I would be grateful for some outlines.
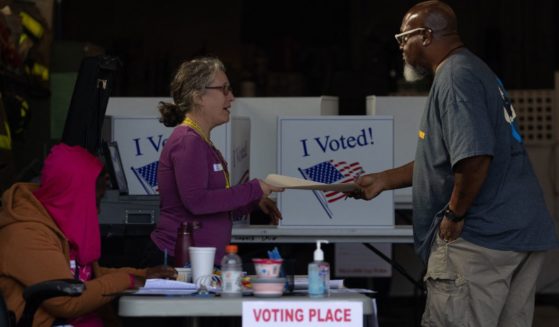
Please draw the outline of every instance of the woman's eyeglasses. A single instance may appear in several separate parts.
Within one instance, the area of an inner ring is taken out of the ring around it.
[[[221,90],[224,96],[228,96],[232,89],[231,85],[227,84],[225,84],[221,86],[206,86],[205,89],[210,89]]]

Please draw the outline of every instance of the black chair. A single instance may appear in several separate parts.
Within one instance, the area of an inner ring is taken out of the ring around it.
[[[0,327],[31,327],[35,313],[42,303],[44,301],[52,297],[67,296],[79,296],[85,290],[85,284],[79,280],[69,279],[61,279],[59,280],[51,280],[39,283],[25,288],[23,293],[23,297],[26,302],[22,316],[19,321],[16,322],[14,313],[8,310],[4,300],[3,296],[0,296]]]

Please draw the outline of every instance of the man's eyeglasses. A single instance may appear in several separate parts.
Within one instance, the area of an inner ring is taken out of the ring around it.
[[[427,28],[419,27],[421,28],[417,28],[413,29],[394,35],[395,38],[399,45],[402,46],[406,43],[411,36],[416,33],[426,31],[431,29]]]
[[[221,90],[224,96],[228,96],[232,89],[231,85],[227,84],[225,84],[221,86],[206,86],[205,89],[210,89]]]

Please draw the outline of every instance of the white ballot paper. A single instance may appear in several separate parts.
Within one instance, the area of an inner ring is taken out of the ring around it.
[[[294,289],[297,290],[304,290],[308,289],[308,276],[306,275],[295,275],[294,278]],[[330,279],[329,282],[329,287],[331,290],[334,289],[340,289],[345,288],[343,279]]]
[[[350,192],[358,188],[354,182],[346,183],[326,184],[307,180],[293,177],[280,175],[276,174],[269,174],[264,181],[269,184],[272,185],[288,189],[316,190],[327,191]]]
[[[147,279],[145,285],[137,290],[132,294],[141,295],[185,295],[192,294],[197,292],[197,286],[192,283],[188,283],[180,281],[173,280],[159,279]]]

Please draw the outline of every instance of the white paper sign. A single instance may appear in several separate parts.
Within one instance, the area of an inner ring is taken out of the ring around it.
[[[363,308],[361,302],[353,301],[303,301],[299,302],[283,301],[243,301],[242,327],[249,327],[257,326],[276,327],[298,326],[337,327],[363,327]]]
[[[350,184],[362,174],[381,171],[393,168],[393,117],[349,116],[285,117],[281,115],[278,119],[278,170],[277,174],[294,177],[325,184]],[[278,194],[278,207],[282,213],[283,218],[280,223],[281,228],[315,228],[319,227],[334,228],[347,227],[394,226],[394,208],[392,191],[384,191],[371,201],[347,198],[346,194],[337,190],[294,190],[290,189]]]

